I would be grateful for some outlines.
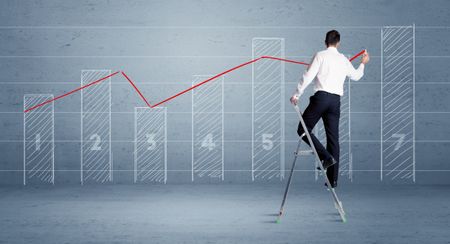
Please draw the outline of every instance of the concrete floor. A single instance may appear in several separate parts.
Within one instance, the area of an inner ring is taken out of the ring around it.
[[[319,184],[313,185],[295,185],[287,202],[286,215],[280,224],[273,223],[281,200],[284,184],[266,185],[125,185],[10,187],[0,187],[0,243],[326,243],[450,243],[450,186],[386,185],[357,185],[341,186],[339,192],[348,216],[348,223],[341,223],[325,188]]]

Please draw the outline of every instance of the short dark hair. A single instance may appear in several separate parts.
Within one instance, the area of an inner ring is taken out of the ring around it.
[[[325,42],[327,46],[327,47],[331,45],[336,45],[340,40],[340,36],[339,32],[335,30],[330,30],[332,31],[328,31],[326,35]]]

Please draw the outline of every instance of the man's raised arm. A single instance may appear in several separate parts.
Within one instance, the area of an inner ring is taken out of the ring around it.
[[[368,63],[370,58],[368,53],[366,50],[361,59],[361,63],[357,69],[354,68],[350,61],[348,61],[348,72],[347,76],[352,80],[359,81],[357,80],[361,79],[364,74],[364,70],[365,64],[367,64]]]

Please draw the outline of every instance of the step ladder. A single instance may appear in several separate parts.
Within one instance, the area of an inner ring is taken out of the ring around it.
[[[294,107],[299,117],[301,124],[309,142],[311,146],[311,150],[300,151],[300,146],[302,141],[301,137],[299,140],[296,151],[294,153],[294,158],[293,162],[282,201],[281,207],[277,218],[276,223],[279,223],[283,214],[284,208],[285,203],[287,198],[290,186],[296,163],[298,156],[309,155],[315,155],[316,161],[320,162],[318,155],[308,130],[307,129],[303,119],[299,108],[296,104]],[[331,193],[335,208],[336,208],[341,218],[342,222],[346,223],[346,215],[342,203],[339,199],[333,187],[332,188],[322,164],[318,163],[318,165],[327,184],[328,190]]]

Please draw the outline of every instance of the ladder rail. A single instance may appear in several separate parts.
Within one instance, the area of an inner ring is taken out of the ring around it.
[[[316,160],[318,160],[318,162],[321,162],[310,134],[302,117],[302,113],[301,113],[299,108],[298,105],[294,105],[296,106],[294,107],[298,114],[300,121],[304,130],[305,135],[306,135],[309,142],[311,148],[315,156]],[[329,180],[328,177],[324,177],[326,180],[327,185],[329,190],[331,191],[333,189]],[[323,167],[322,163],[319,163],[319,166],[321,171],[324,176],[326,176],[326,172],[324,168]],[[335,199],[336,198],[338,200],[336,195]],[[332,194],[335,195],[337,194]]]
[[[346,222],[346,215],[341,203],[335,191],[331,186],[331,184],[326,174],[326,172],[321,162],[318,164],[327,184],[327,187],[332,196],[334,203],[335,207],[338,211],[341,218],[343,222]],[[288,193],[291,182],[291,178],[293,174],[297,159],[300,146],[302,139],[300,138],[295,154],[294,161],[292,166],[291,171],[285,191],[283,198],[282,203],[278,217],[276,222],[278,223],[283,213],[285,203]],[[300,122],[307,138],[316,160],[320,162],[320,159],[309,132],[303,119],[302,114],[297,104],[294,108],[299,116]]]
[[[344,221],[342,222],[346,222],[345,213],[342,207],[342,204],[337,195],[335,191],[331,186],[331,184],[326,174],[326,172],[324,168],[323,167],[322,163],[319,163],[319,166],[327,184],[327,187],[331,194],[334,200],[335,206],[338,210],[342,220]],[[318,154],[313,142],[310,134],[303,119],[302,114],[297,104],[296,106],[295,104],[294,108],[299,116],[300,122],[304,130],[312,150],[315,156],[316,160],[320,161]]]
[[[294,158],[290,172],[288,180],[283,197],[282,203],[280,208],[278,220],[282,216],[284,208],[285,202],[286,201],[290,186],[292,177],[293,175],[297,159],[299,150],[300,150],[300,143],[301,141],[298,142],[297,148],[294,154],[295,154]]]

